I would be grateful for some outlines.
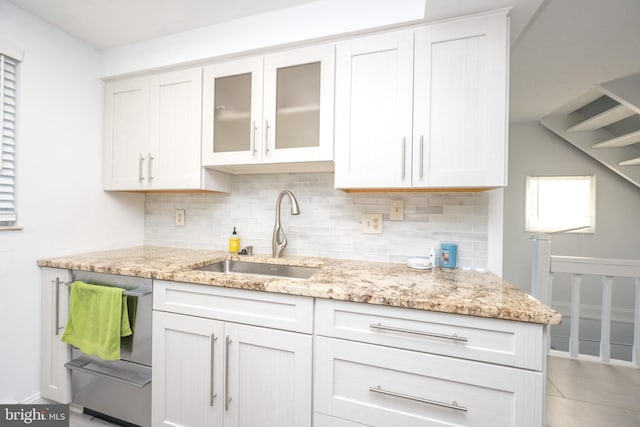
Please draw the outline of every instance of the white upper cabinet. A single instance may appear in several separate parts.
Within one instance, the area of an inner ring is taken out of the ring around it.
[[[403,31],[356,39],[339,44],[336,49],[336,159],[335,180],[337,188],[349,187],[360,188],[394,188],[411,186],[411,169],[412,105],[413,31]]]
[[[143,189],[145,185],[145,167],[149,150],[149,89],[148,78],[142,77],[105,83],[105,105],[103,175],[103,182],[105,190],[134,190]]]
[[[443,23],[429,26],[415,32],[413,174],[413,187],[494,187],[506,185],[508,102],[507,88],[508,80],[508,22],[504,13]]]
[[[508,104],[508,19],[504,10],[430,25],[414,30],[405,30],[346,41],[336,47],[336,188],[472,188],[505,186],[506,182]]]
[[[203,94],[202,161],[204,165],[223,164],[253,164],[260,163],[262,158],[261,147],[263,72],[263,57],[255,57],[226,62],[203,68]]]
[[[202,151],[203,165],[231,172],[241,172],[251,170],[251,165],[303,163],[310,168],[309,162],[325,165],[318,170],[332,168],[333,149],[334,45],[323,45],[314,47],[290,50],[263,56],[242,59],[212,65],[204,68]],[[292,170],[285,166],[282,171]]]
[[[202,72],[201,68],[193,68],[154,75],[114,81],[105,83],[105,132],[103,165],[104,189],[111,190],[146,191],[207,189],[224,191],[223,184],[215,182],[214,176],[204,171],[201,166],[200,147]]]

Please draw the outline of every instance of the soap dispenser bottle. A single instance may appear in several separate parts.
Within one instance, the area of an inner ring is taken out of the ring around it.
[[[233,231],[229,239],[229,252],[235,254],[239,253],[240,245],[240,239],[236,230],[236,227],[234,227]]]

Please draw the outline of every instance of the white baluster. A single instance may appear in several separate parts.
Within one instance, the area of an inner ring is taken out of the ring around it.
[[[570,338],[569,346],[569,350],[571,358],[577,358],[579,354],[579,334],[580,312],[580,288],[582,275],[578,274],[572,275],[571,313]]]
[[[611,325],[612,287],[612,277],[608,276],[603,277],[602,298],[601,334],[600,345],[600,360],[604,363],[608,363],[610,360],[611,337],[610,336]]]
[[[635,307],[634,330],[634,337],[632,353],[632,362],[634,367],[639,368],[640,366],[640,278],[635,278]]]
[[[547,286],[548,289],[547,296],[551,302],[552,298],[552,286],[554,277],[553,273],[549,273],[547,279],[546,278]],[[547,325],[549,326],[546,328],[546,332],[547,338],[546,336],[547,350],[546,352],[548,355],[551,349],[551,325]],[[550,306],[551,304],[549,301],[548,305]]]

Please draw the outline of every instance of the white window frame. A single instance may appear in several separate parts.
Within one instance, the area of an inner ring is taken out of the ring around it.
[[[0,39],[0,230],[9,229],[21,229],[17,224],[16,187],[16,160],[15,155],[17,143],[16,136],[17,120],[17,94],[18,66],[23,57],[23,52],[10,42]]]
[[[525,230],[529,232],[542,233],[555,233],[559,232],[576,233],[595,233],[596,223],[596,176],[591,175],[587,176],[527,176],[525,192]],[[587,199],[577,200],[570,197],[574,194],[568,194],[570,187],[574,187],[574,191],[581,191]],[[573,211],[573,220],[562,214]],[[561,192],[553,194],[554,189]]]

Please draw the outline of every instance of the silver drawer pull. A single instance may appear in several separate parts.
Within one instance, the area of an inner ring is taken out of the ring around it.
[[[58,336],[60,328],[59,323],[59,317],[60,305],[59,294],[60,278],[58,277],[57,276],[55,281],[53,281],[55,284],[55,335]]]
[[[225,383],[224,385],[225,411],[229,411],[229,404],[232,400],[229,394],[229,354],[230,348],[232,341],[229,336],[226,336],[225,345],[225,377],[224,379]]]
[[[437,333],[426,332],[401,328],[382,325],[380,322],[376,324],[370,324],[370,328],[406,333],[425,336],[463,342],[467,342],[469,338],[459,336],[454,333],[450,335],[439,334]]]
[[[210,337],[210,367],[211,371],[210,376],[210,406],[214,406],[214,399],[218,396],[214,391],[214,368],[215,364],[214,360],[215,342],[218,338],[212,333]]]
[[[264,145],[265,143],[264,152],[265,156],[268,156],[269,154],[269,134],[270,126],[268,120],[265,120],[265,126]]]
[[[402,140],[402,179],[404,179],[406,174],[405,175],[406,169],[406,137],[403,137]]]
[[[437,406],[443,407],[460,411],[464,412],[468,412],[468,408],[460,405],[455,401],[451,403],[440,402],[413,396],[395,392],[382,389],[380,385],[375,386],[377,387],[369,387],[369,391],[381,394],[410,400]]]
[[[255,121],[253,121],[252,124],[252,137],[251,146],[252,156],[255,157],[257,152],[256,145],[256,140],[255,142],[257,127]]]
[[[143,164],[145,160],[145,159],[142,154],[139,154],[139,162],[138,167],[139,165],[139,171],[138,180],[139,182],[143,182],[144,181],[143,170]]]
[[[154,179],[152,171],[152,162],[155,158],[153,157],[151,152],[148,152],[148,175],[147,180],[149,183]]]

